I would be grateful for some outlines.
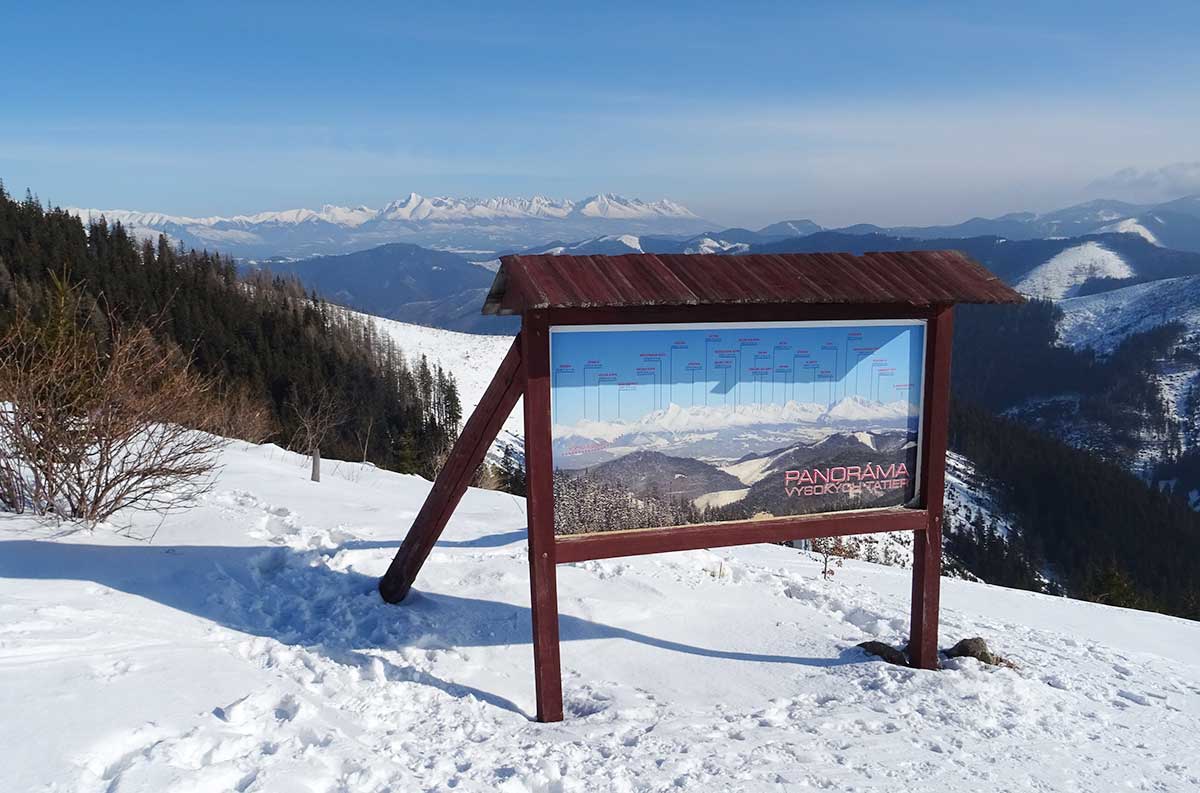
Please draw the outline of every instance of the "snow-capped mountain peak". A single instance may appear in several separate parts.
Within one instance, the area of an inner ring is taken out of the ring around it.
[[[628,219],[654,217],[678,217],[698,219],[696,215],[685,207],[665,199],[654,202],[645,202],[639,199],[625,197],[610,193],[601,193],[585,199],[574,206],[573,211],[581,216],[612,219]]]
[[[910,415],[914,410],[906,399],[886,403],[865,398],[859,395],[848,395],[839,400],[824,413],[824,420],[831,422],[860,421],[893,420],[902,419]]]
[[[476,198],[430,197],[411,191],[407,196],[388,202],[378,209],[327,204],[316,210],[301,208],[225,216],[194,217],[131,210],[67,209],[87,220],[103,216],[110,222],[120,222],[137,236],[154,239],[161,233],[194,247],[217,248],[225,252],[245,256],[304,256],[316,253],[340,253],[397,241],[480,251],[520,248],[548,239],[568,239],[618,234],[636,239],[635,233],[684,234],[697,232],[709,225],[684,206],[666,199],[649,202],[605,192],[577,201],[549,198],[545,196]]]

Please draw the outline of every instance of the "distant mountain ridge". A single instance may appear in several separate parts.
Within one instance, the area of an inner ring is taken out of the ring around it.
[[[295,260],[274,260],[244,265],[242,269],[266,269],[276,274],[295,276],[306,287],[337,303],[377,316],[460,331],[497,334],[515,333],[518,323],[513,317],[482,317],[480,308],[494,277],[492,272],[455,253],[429,249],[409,243],[390,243],[354,253]]]
[[[240,257],[303,256],[352,252],[385,243],[404,241],[431,247],[489,252],[508,247],[525,247],[547,239],[591,236],[618,231],[690,235],[712,226],[685,207],[667,199],[652,202],[605,193],[574,201],[536,196],[529,198],[500,197],[487,199],[428,197],[412,193],[378,208],[325,205],[318,210],[296,209],[230,216],[191,217],[130,210],[67,208],[87,221],[102,216],[110,222],[120,222],[139,237],[155,237],[162,232],[189,247],[215,249]]]

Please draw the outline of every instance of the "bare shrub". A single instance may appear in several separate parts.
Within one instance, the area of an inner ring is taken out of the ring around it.
[[[856,538],[841,536],[814,538],[811,542],[811,549],[818,557],[822,563],[821,576],[827,580],[833,577],[836,573],[835,568],[841,568],[844,560],[858,558],[861,551],[860,543]]]
[[[324,387],[314,394],[302,398],[293,388],[290,403],[298,422],[297,431],[292,441],[291,448],[300,448],[312,457],[311,481],[320,483],[321,445],[330,432],[345,421],[345,416],[341,406],[332,392]]]
[[[162,512],[180,505],[206,490],[224,439],[191,428],[213,425],[217,414],[214,381],[196,374],[180,349],[158,342],[148,328],[125,329],[110,321],[96,321],[99,314],[77,289],[56,280],[56,295],[44,318],[36,319],[22,311],[0,339],[0,500],[8,509],[99,523],[125,508]]]
[[[278,429],[270,405],[261,399],[254,397],[246,387],[229,388],[224,386],[217,396],[213,424],[201,428],[228,438],[235,438],[256,444],[262,444],[277,434]]]

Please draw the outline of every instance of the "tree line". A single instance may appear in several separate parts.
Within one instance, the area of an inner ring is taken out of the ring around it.
[[[199,373],[216,379],[229,400],[260,406],[268,420],[267,434],[286,445],[303,435],[304,421],[314,402],[325,398],[337,407],[321,448],[328,456],[369,461],[388,469],[433,476],[456,436],[463,415],[454,376],[422,358],[411,361],[370,319],[330,304],[292,280],[260,274],[240,278],[232,258],[208,251],[185,250],[161,236],[155,241],[139,240],[119,223],[109,224],[102,218],[86,223],[59,208],[48,208],[28,192],[22,201],[12,198],[0,183],[0,332],[14,323],[19,308],[35,319],[47,316],[55,298],[54,277],[76,285],[106,316],[123,326],[150,328],[157,339],[179,346]]]

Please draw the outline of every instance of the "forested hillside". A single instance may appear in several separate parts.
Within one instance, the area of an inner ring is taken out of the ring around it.
[[[335,425],[323,446],[326,454],[345,459],[366,459],[393,470],[431,474],[456,434],[461,412],[454,376],[421,360],[411,361],[370,323],[310,295],[293,281],[263,277],[239,280],[233,261],[219,254],[172,247],[161,236],[157,244],[137,241],[119,224],[109,225],[100,219],[86,226],[76,217],[58,209],[46,209],[30,195],[21,201],[11,199],[0,184],[0,326],[20,307],[37,313],[50,294],[52,275],[65,276],[122,323],[152,325],[160,337],[178,344],[204,373],[218,375],[229,394],[266,405],[272,419],[273,439],[286,445],[298,433],[300,413],[321,399],[334,407]]]
[[[1155,362],[1169,353],[1186,328],[1171,322],[1144,332],[1131,334],[1103,357],[1087,347],[1079,349],[1057,344],[1060,309],[1054,302],[1033,300],[1022,306],[962,306],[957,309],[954,361],[954,389],[960,399],[1021,418],[1023,422],[1127,467],[1133,456],[1148,445],[1156,447],[1155,459],[1172,459],[1182,447],[1182,426],[1166,411],[1155,377]]]
[[[1155,609],[1191,617],[1200,616],[1200,588],[1197,584],[1200,554],[1200,515],[1190,509],[1185,498],[1130,473],[1130,456],[1150,441],[1161,445],[1161,460],[1177,458],[1181,430],[1165,411],[1153,375],[1154,361],[1165,353],[1183,329],[1173,323],[1127,337],[1108,355],[1056,345],[1059,308],[1050,301],[1034,301],[1021,306],[960,306],[956,311],[951,448],[974,461],[978,471],[998,486],[1000,505],[1019,529],[1002,548],[984,531],[952,538],[950,549],[984,580],[1021,586],[1029,571],[1012,561],[1027,560],[1034,571],[1043,569],[1071,595],[1121,605]]]
[[[1200,618],[1200,579],[1197,575],[1200,553],[1200,516],[1181,500],[1162,494],[1122,468],[981,409],[957,403],[951,413],[950,447],[972,459],[978,471],[1000,487],[1000,504],[1022,530],[1017,544],[1030,559],[1044,562],[1048,571],[1063,584],[1068,594],[1115,605],[1159,610],[1191,618]]]

